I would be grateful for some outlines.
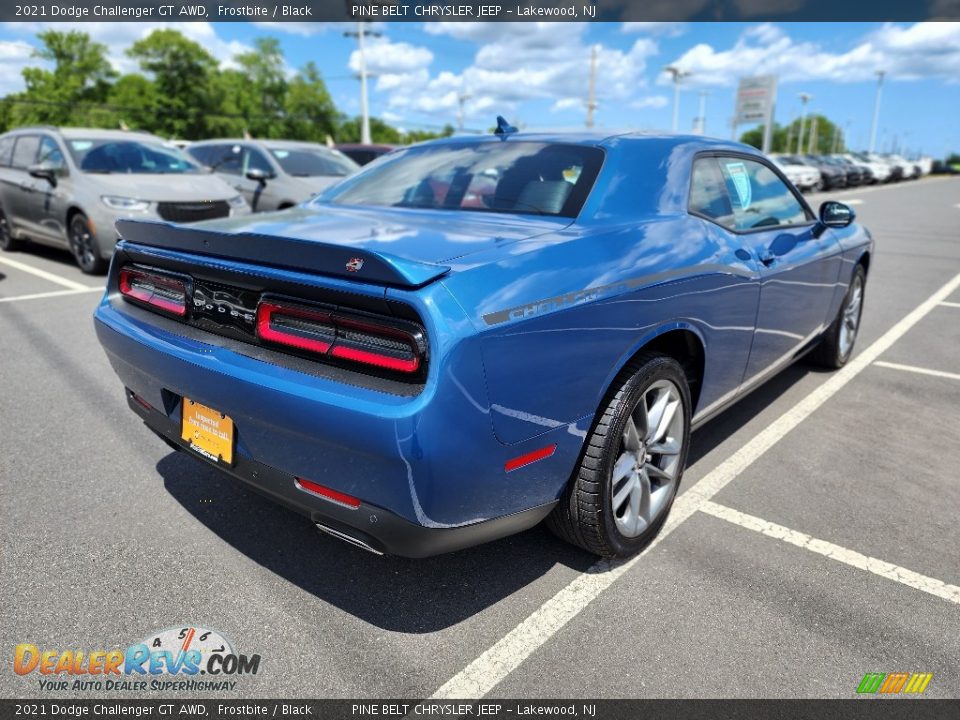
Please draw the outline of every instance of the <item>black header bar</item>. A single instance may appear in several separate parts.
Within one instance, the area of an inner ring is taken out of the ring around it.
[[[700,0],[690,3],[655,0],[407,0],[292,0],[285,2],[270,0],[225,0],[194,2],[175,0],[28,0],[22,3],[4,1],[0,7],[0,22],[62,22],[149,21],[189,22],[194,21],[231,22],[337,22],[364,20],[379,22],[490,21],[513,22],[554,21],[702,21],[885,21],[960,20],[960,3],[892,0],[768,0],[763,4],[741,0]]]
[[[0,718],[19,718],[61,720],[68,718],[164,718],[218,720],[233,720],[253,718],[321,718],[325,720],[453,720],[458,717],[473,720],[541,720],[545,717],[574,718],[581,720],[639,720],[645,718],[660,720],[913,720],[938,720],[959,715],[960,701],[897,697],[888,699],[814,700],[505,700],[320,700],[210,699],[90,700],[84,699],[0,700]]]

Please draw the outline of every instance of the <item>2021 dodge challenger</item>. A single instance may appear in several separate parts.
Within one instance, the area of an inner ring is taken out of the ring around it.
[[[661,528],[678,490],[693,430],[804,354],[833,369],[848,361],[858,330],[873,241],[846,205],[826,201],[817,216],[772,162],[748,146],[713,139],[655,134],[588,135],[520,134],[508,131],[496,135],[435,141],[394,152],[295,210],[184,226],[155,222],[119,221],[121,237],[94,323],[101,343],[126,389],[129,406],[160,438],[307,516],[322,530],[370,551],[416,557],[450,551],[517,532],[544,520],[565,539],[601,556],[627,556],[644,546]]]

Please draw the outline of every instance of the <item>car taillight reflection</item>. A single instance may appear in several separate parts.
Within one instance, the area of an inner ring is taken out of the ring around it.
[[[125,298],[180,317],[185,316],[187,308],[187,289],[185,281],[136,268],[125,267],[120,270],[119,277],[119,288],[121,293]]]

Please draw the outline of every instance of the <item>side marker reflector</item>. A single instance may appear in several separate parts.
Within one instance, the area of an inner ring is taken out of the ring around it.
[[[557,447],[556,443],[542,448],[507,461],[505,465],[505,472],[509,472],[549,457],[553,455]]]
[[[296,478],[295,483],[298,488],[352,509],[359,509],[361,502],[359,499],[326,487],[302,478]]]

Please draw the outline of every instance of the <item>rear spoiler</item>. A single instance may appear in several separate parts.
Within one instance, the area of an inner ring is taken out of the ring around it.
[[[449,272],[450,267],[404,259],[389,254],[316,241],[253,233],[230,233],[154,221],[121,219],[115,224],[121,239],[141,245],[258,263],[333,276],[347,277],[355,281],[411,288],[420,287]]]

